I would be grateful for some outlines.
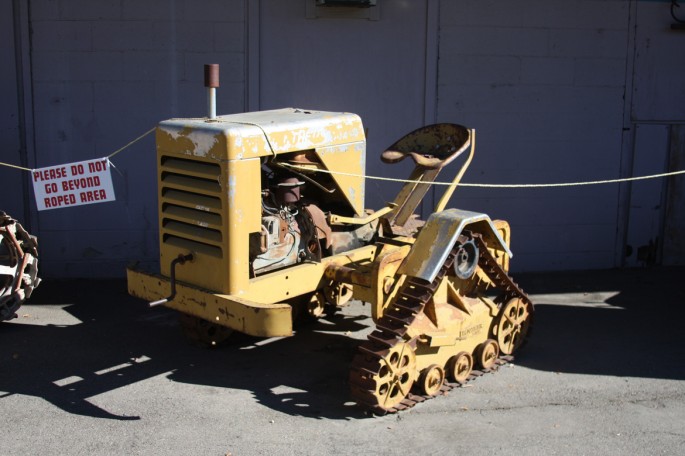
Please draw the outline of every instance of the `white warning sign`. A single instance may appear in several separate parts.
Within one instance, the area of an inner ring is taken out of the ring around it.
[[[111,201],[116,201],[111,178],[110,161],[106,158],[92,160],[31,170],[32,180],[37,206],[39,211]]]

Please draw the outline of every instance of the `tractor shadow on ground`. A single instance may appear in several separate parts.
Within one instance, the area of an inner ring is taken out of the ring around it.
[[[146,417],[116,415],[96,405],[90,399],[98,395],[161,375],[175,382],[249,391],[260,404],[284,413],[315,418],[344,419],[362,418],[369,415],[350,401],[347,383],[348,369],[359,340],[348,336],[368,327],[370,320],[367,316],[332,316],[310,324],[298,326],[296,336],[278,340],[265,340],[238,334],[228,345],[212,349],[201,348],[188,343],[182,336],[175,312],[164,308],[149,309],[145,303],[127,295],[124,280],[44,282],[26,305],[19,309],[17,321],[0,323],[0,407],[4,398],[17,394],[39,397],[72,414],[116,420],[138,420]],[[64,324],[64,317],[51,319],[49,309],[67,316],[71,323]],[[32,313],[46,315],[40,323],[32,324],[36,318]]]
[[[516,278],[536,304],[536,314],[533,331],[528,343],[515,360],[518,365],[545,371],[626,377],[659,378],[685,380],[685,346],[682,342],[681,322],[685,320],[685,267],[671,267],[522,275]]]
[[[316,419],[358,419],[371,416],[350,401],[347,381],[348,369],[362,335],[371,325],[367,306],[355,308],[299,329],[295,337],[267,341],[240,335],[229,345],[215,349],[198,348],[184,341],[174,312],[167,309],[149,309],[145,303],[127,295],[125,281],[72,281],[45,281],[32,296],[30,303],[19,310],[19,321],[0,323],[0,402],[16,394],[38,397],[71,414],[115,420],[135,420],[147,417],[118,415],[96,405],[92,397],[162,375],[179,384],[203,385],[249,392],[259,404],[279,412]],[[544,371],[598,375],[675,379],[685,379],[685,345],[681,341],[680,326],[684,316],[685,293],[681,286],[685,268],[650,269],[523,275],[515,277],[537,304],[533,336],[516,360],[517,365]],[[70,318],[53,318],[50,309]],[[38,322],[30,313],[43,314]]]
[[[314,418],[341,419],[358,419],[369,415],[351,401],[347,382],[348,370],[357,346],[360,341],[347,336],[345,332],[355,332],[365,328],[357,322],[367,317],[335,317],[299,326],[294,337],[270,341],[241,335],[235,340],[217,349],[198,348],[205,353],[199,353],[191,368],[180,369],[170,374],[169,379],[179,382],[250,391],[256,401],[267,407],[290,415]]]

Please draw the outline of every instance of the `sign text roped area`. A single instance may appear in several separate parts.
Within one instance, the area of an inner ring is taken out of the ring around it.
[[[39,211],[111,201],[115,200],[111,176],[110,163],[107,158],[97,159],[31,170],[36,203]]]

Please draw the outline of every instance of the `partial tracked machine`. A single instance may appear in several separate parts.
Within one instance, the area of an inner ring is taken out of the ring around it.
[[[39,286],[37,238],[29,234],[19,222],[4,212],[0,210],[0,322],[10,320],[17,317],[16,313],[24,301],[30,297],[35,287]]]

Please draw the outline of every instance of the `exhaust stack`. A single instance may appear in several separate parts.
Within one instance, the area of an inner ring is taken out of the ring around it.
[[[207,89],[208,113],[208,119],[216,119],[216,90],[219,86],[219,64],[204,64],[204,84]]]

